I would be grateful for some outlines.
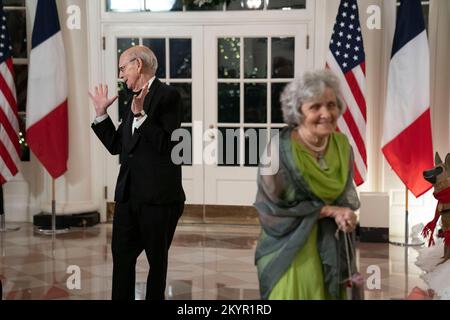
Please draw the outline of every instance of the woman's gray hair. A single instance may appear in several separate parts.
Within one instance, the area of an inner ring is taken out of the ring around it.
[[[144,68],[148,68],[154,72],[155,74],[158,67],[158,62],[156,57],[152,50],[144,46],[135,46],[138,47],[138,50],[133,51],[130,56],[132,58],[137,58],[142,60],[144,67]]]
[[[337,76],[326,68],[325,70],[320,70],[308,72],[305,72],[301,77],[294,80],[287,85],[280,96],[280,99],[284,122],[290,125],[296,126],[302,122],[305,117],[301,111],[301,106],[312,99],[320,97],[324,92],[327,87],[333,90],[337,99],[337,105],[340,111],[340,115],[344,113],[345,109],[345,104],[341,96],[341,92],[339,80]]]

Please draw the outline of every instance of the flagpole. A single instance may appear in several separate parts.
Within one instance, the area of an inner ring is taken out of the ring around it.
[[[408,286],[409,288],[408,282],[409,278],[408,267],[408,255],[409,231],[408,214],[409,216],[408,207],[409,204],[408,199],[408,189],[406,185],[405,186],[405,247],[404,245],[405,251],[405,255],[404,253],[405,258],[404,265],[405,263],[404,269],[405,267],[405,299],[408,295]]]
[[[70,230],[67,228],[56,229],[56,197],[55,184],[55,180],[52,176],[51,181],[51,190],[52,188],[51,195],[51,229],[47,229],[43,228],[38,229],[38,232],[45,235],[52,235],[52,251],[54,251],[55,237],[56,233],[57,234],[67,233]]]
[[[408,214],[409,216],[408,207],[408,189],[405,184],[405,246],[408,246],[409,233],[408,220]]]
[[[55,250],[56,230],[56,209],[55,190],[55,180],[52,176],[52,199],[51,203],[52,219],[52,257],[55,258]]]
[[[52,197],[51,204],[52,222],[52,233],[54,234],[56,231],[56,210],[55,191],[55,180],[56,179],[52,178]]]
[[[15,227],[7,227],[6,224],[5,219],[4,200],[3,189],[3,185],[0,185],[0,233],[13,231],[17,231],[21,228],[19,226]]]

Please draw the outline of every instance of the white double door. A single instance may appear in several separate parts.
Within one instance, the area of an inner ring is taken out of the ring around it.
[[[120,53],[132,45],[143,44],[151,47],[157,56],[159,64],[158,78],[178,88],[182,96],[184,107],[182,125],[191,138],[189,142],[183,140],[183,156],[187,163],[183,167],[183,184],[188,204],[252,205],[256,192],[256,167],[259,155],[270,131],[283,127],[278,98],[285,84],[312,66],[312,53],[306,47],[308,24],[275,25],[197,26],[125,27],[113,25],[103,28],[106,42],[104,61],[105,78],[110,88],[119,88],[117,64]],[[113,201],[116,179],[120,166],[118,157],[105,154],[105,183],[107,187],[107,201]],[[115,123],[119,121],[121,110],[128,107],[120,97],[109,112]]]

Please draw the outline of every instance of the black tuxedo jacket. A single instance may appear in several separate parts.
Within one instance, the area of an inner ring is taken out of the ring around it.
[[[180,127],[182,107],[180,94],[175,88],[164,84],[155,78],[144,101],[144,109],[148,118],[132,133],[133,115],[130,109],[126,112],[122,122],[117,129],[109,117],[98,124],[92,124],[92,129],[110,153],[114,155],[120,154],[121,166],[116,185],[115,202],[125,202],[132,197],[133,201],[152,204],[168,204],[184,202],[185,196],[182,186],[181,165],[175,165],[171,159],[171,152],[174,144],[171,140],[171,135],[173,131]],[[130,196],[130,189],[134,190]]]

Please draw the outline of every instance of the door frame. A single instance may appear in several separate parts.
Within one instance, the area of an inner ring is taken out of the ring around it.
[[[313,56],[307,47],[308,23],[300,23],[293,24],[272,24],[269,29],[266,25],[209,26],[204,28],[204,39],[205,48],[213,58],[205,60],[205,115],[204,130],[211,128],[217,128],[217,62],[217,37],[295,37],[294,77],[299,76],[302,72],[313,68]],[[256,194],[256,187],[257,167],[250,167],[234,166],[230,167],[205,164],[205,205],[252,205]],[[249,79],[243,80],[242,72],[243,62],[243,47],[241,44],[241,78],[236,80],[260,82],[260,79]],[[268,41],[268,65],[267,71],[270,76],[271,66],[270,45]],[[244,154],[244,146],[241,142],[239,153],[242,161]],[[250,124],[250,127],[268,128],[267,124],[254,125]],[[240,128],[244,128],[244,124],[241,109]],[[244,141],[244,132],[240,129],[240,142]],[[244,92],[241,85],[241,105],[243,101]],[[275,124],[272,128],[279,128],[283,126]],[[268,98],[267,105],[268,110],[271,103]],[[277,78],[273,83],[284,80]],[[210,137],[217,137],[217,132]],[[217,144],[217,138],[214,142],[208,142]],[[261,81],[270,81],[265,78]],[[267,90],[269,98],[269,85]],[[229,79],[232,81],[237,79]]]
[[[200,26],[192,26],[188,28],[180,26],[169,27],[155,26],[157,27],[140,26],[132,28],[128,26],[107,25],[104,30],[106,43],[105,48],[104,60],[106,65],[112,65],[117,66],[117,38],[139,38],[141,43],[141,38],[191,38],[191,52],[197,52],[196,56],[192,55],[192,76],[190,81],[177,80],[172,82],[192,82],[192,124],[198,121],[203,121],[203,77],[204,73],[203,68],[203,28]],[[183,183],[185,190],[189,190],[187,196],[187,204],[203,204],[203,170],[202,165],[193,164],[190,166],[183,166]],[[106,201],[112,202],[114,198],[114,193],[116,181],[120,166],[118,162],[118,156],[112,156],[108,154],[106,156],[104,169],[105,173],[105,183],[107,187]],[[117,88],[117,68],[105,68],[104,77],[109,88]],[[116,126],[118,125],[118,100],[110,108],[108,112]],[[169,45],[166,40],[166,62],[159,61],[159,64],[167,64],[169,61],[169,55],[167,51]],[[192,129],[196,130],[196,126],[192,125]],[[167,69],[166,77],[170,76]],[[194,131],[193,136],[197,133]]]

